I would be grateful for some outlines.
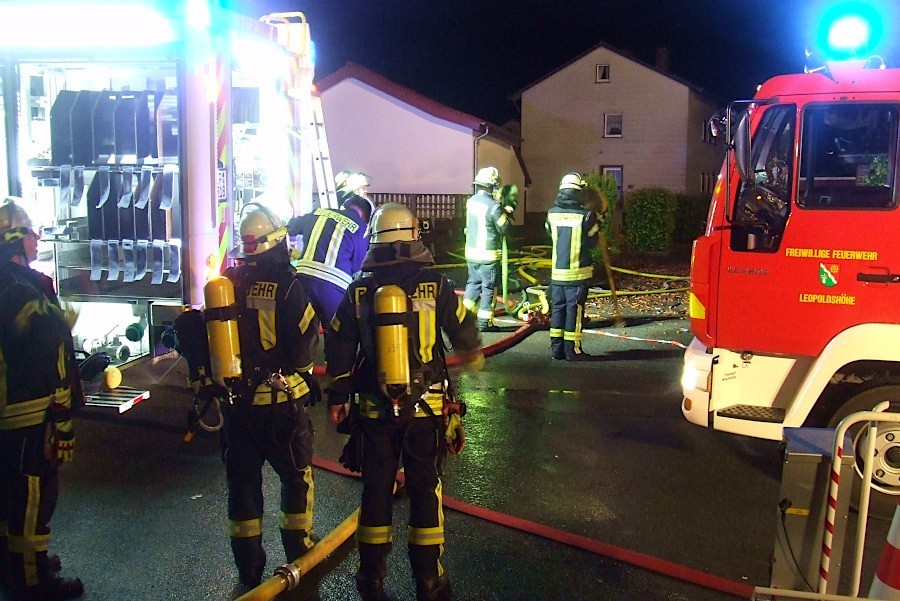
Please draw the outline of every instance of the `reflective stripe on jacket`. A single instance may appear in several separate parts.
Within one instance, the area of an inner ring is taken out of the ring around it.
[[[467,261],[478,263],[489,263],[499,261],[501,256],[502,239],[509,229],[510,225],[509,218],[502,208],[487,191],[480,190],[466,201],[466,243],[465,256]]]
[[[552,238],[552,260],[551,281],[558,283],[573,283],[588,280],[593,276],[591,249],[598,244],[599,224],[595,212],[589,209],[554,206],[548,210],[546,227]]]

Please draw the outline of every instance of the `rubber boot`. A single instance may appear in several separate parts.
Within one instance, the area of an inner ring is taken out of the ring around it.
[[[385,594],[383,584],[383,578],[367,577],[357,574],[355,578],[356,582],[356,586],[362,601],[388,601],[388,597]]]
[[[84,594],[84,589],[82,581],[78,578],[70,578],[53,575],[40,584],[36,586],[27,587],[23,589],[13,590],[13,598],[19,601],[62,601],[79,598]]]
[[[311,544],[312,540],[306,530],[287,530],[281,529],[281,539],[283,547],[285,551],[286,561],[290,564],[306,553],[310,549],[305,545],[308,539]]]
[[[585,352],[580,348],[580,344],[577,348],[574,341],[564,341],[564,347],[565,359],[572,362],[583,361],[591,361],[595,356]]]
[[[261,583],[266,561],[266,555],[261,543],[262,536],[258,535],[253,537],[231,538],[231,545],[241,584],[249,588],[254,588]]]
[[[564,348],[564,341],[562,337],[550,337],[550,346],[553,359],[558,360],[564,360],[566,356]]]
[[[421,578],[416,578],[416,597],[417,601],[451,601],[452,597],[450,584],[447,575],[445,574],[439,577]]]

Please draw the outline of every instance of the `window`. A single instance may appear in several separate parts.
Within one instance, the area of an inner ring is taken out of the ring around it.
[[[868,209],[891,208],[897,206],[896,173],[900,106],[886,104],[845,102],[838,104],[817,104],[804,109],[799,171],[798,206],[811,209]]]
[[[595,83],[604,83],[610,81],[610,65],[606,64],[597,64],[596,67],[596,74]]]
[[[700,186],[701,192],[706,193],[712,193],[716,177],[714,174],[704,172],[701,173]]]
[[[732,224],[731,249],[740,251],[777,252],[790,210],[790,195],[795,139],[795,123],[796,107],[792,105],[778,105],[767,108],[760,118],[760,123],[752,139],[751,167],[755,181],[742,182],[735,206]]]
[[[716,136],[712,135],[712,130],[708,122],[704,122],[702,125],[702,141],[709,144],[714,145],[716,144]]]
[[[604,115],[604,137],[622,137],[622,124],[623,118],[622,114],[616,113],[608,113]]]

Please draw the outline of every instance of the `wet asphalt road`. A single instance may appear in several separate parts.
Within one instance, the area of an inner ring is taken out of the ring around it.
[[[483,372],[459,376],[460,393],[469,405],[467,450],[448,464],[443,493],[460,500],[751,586],[768,584],[782,456],[776,443],[738,438],[692,426],[680,416],[680,346],[585,333],[585,350],[598,355],[595,361],[571,364],[549,359],[547,332],[542,330],[509,351],[488,359]],[[125,385],[150,388],[152,397],[121,416],[106,409],[86,408],[78,414],[76,461],[64,468],[61,501],[54,520],[53,550],[63,557],[65,573],[79,575],[85,581],[87,601],[233,599],[239,591],[225,531],[225,481],[216,435],[201,433],[190,443],[183,443],[184,415],[190,401],[182,386],[187,372],[183,360],[169,360],[152,367],[148,361],[125,371]],[[494,524],[447,509],[445,562],[457,600],[550,600],[587,599],[718,601],[736,597]],[[357,556],[352,540],[305,578],[299,589],[282,598],[331,600],[356,599],[353,578]],[[317,469],[315,528],[323,536],[359,505],[360,482]],[[387,586],[396,599],[414,599],[405,547],[406,501],[400,494],[395,510],[395,543]],[[685,343],[690,339],[685,320],[631,322],[627,328],[611,329],[608,323],[597,323],[600,332]],[[277,533],[278,483],[272,471],[265,472],[265,541],[271,570],[283,560]],[[316,428],[316,456],[336,461],[343,441],[326,422],[324,406],[310,409]],[[880,550],[886,524],[869,535]],[[486,335],[486,344],[503,337],[500,333]]]

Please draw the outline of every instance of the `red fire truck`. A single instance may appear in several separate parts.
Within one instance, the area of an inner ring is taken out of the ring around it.
[[[829,61],[802,74],[776,76],[760,86],[753,100],[733,103],[714,124],[724,125],[729,149],[714,192],[704,235],[694,242],[691,271],[690,317],[694,338],[684,356],[682,411],[689,422],[727,432],[779,440],[785,427],[815,426],[833,427],[848,413],[870,409],[883,400],[900,400],[900,213],[897,206],[900,195],[900,69],[886,68],[881,57]],[[879,430],[873,480],[882,493],[900,492],[900,429],[884,427]]]

